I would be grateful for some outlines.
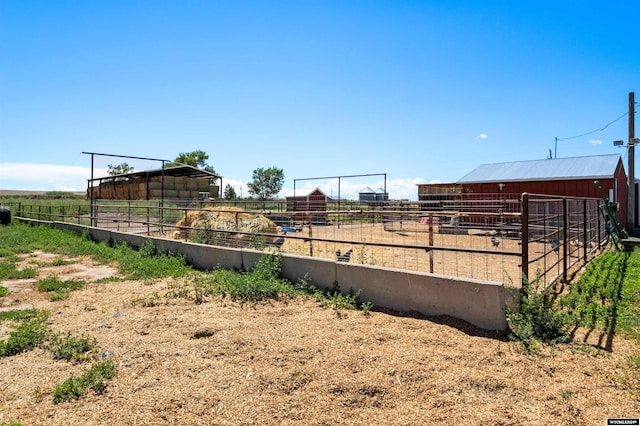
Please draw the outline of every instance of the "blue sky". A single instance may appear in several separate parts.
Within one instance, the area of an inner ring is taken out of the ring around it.
[[[417,198],[416,183],[456,181],[479,164],[547,158],[550,150],[563,157],[619,153],[626,162],[626,150],[612,146],[612,141],[628,138],[628,92],[640,92],[640,4],[636,1],[352,1],[346,0],[236,1],[64,1],[0,0],[0,189],[85,190],[91,161],[83,151],[174,160],[179,153],[203,150],[210,156],[208,163],[244,196],[254,168],[279,167],[285,173],[285,192],[293,186],[293,180],[315,177],[386,173],[390,198]],[[95,159],[98,172],[124,161],[140,170],[160,167],[158,163],[104,157]],[[375,177],[343,181],[342,195],[354,195],[363,185],[376,189],[383,180]],[[304,181],[309,185],[322,186],[320,181]]]

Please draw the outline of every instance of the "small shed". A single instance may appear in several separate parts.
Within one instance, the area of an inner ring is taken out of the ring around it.
[[[287,211],[327,211],[327,200],[328,198],[326,194],[318,188],[310,190],[300,190],[295,192],[293,196],[287,196],[286,199]]]

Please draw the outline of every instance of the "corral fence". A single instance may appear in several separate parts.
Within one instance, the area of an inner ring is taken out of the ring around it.
[[[341,210],[333,206],[324,211],[287,212],[278,202],[261,202],[256,210],[220,202],[193,203],[177,200],[165,202],[97,200],[92,203],[56,205],[18,203],[12,206],[15,216],[29,219],[69,222],[120,231],[239,248],[247,247],[264,251],[277,249],[286,253],[345,261],[353,263],[485,280],[519,286],[523,279],[537,278],[546,287],[559,280],[565,280],[606,246],[608,237],[604,221],[600,216],[600,199],[525,194],[431,194],[430,199],[417,202],[399,201],[359,204],[341,202]],[[215,221],[202,211],[213,206],[217,209]],[[273,226],[257,226],[258,218],[266,218]],[[202,220],[181,221],[186,216],[198,217]]]

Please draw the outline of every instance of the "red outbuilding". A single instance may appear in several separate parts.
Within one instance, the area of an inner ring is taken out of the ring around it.
[[[496,163],[480,165],[454,183],[418,185],[418,200],[423,201],[433,200],[439,194],[492,194],[495,198],[495,194],[520,194],[524,193],[601,198],[594,181],[599,181],[604,192],[610,202],[616,203],[618,208],[617,215],[619,222],[625,223],[627,207],[627,180],[621,156],[617,155],[605,155]]]

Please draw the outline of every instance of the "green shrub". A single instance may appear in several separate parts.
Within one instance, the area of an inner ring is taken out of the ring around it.
[[[527,346],[539,341],[547,343],[555,343],[567,341],[569,337],[566,314],[555,308],[555,300],[552,293],[547,290],[540,290],[538,286],[539,281],[535,280],[532,286],[528,281],[523,284],[520,303],[519,312],[508,312],[507,319],[512,338],[521,341]]]
[[[279,278],[281,267],[281,255],[270,253],[268,254],[263,254],[259,259],[255,267],[252,272],[232,271],[218,269],[213,271],[211,284],[215,283],[215,285],[210,285],[210,292],[220,294],[224,296],[229,295],[232,300],[247,301],[258,301],[266,299],[276,299],[281,296],[294,294],[294,287],[287,281]]]

